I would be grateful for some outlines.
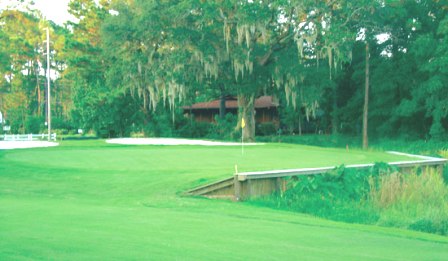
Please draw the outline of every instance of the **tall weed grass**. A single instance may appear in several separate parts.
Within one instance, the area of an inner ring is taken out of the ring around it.
[[[445,166],[443,173],[443,177],[446,184],[448,185],[448,166]],[[438,154],[442,157],[446,159],[448,159],[448,150],[440,150]]]
[[[440,156],[444,158],[448,159],[448,150],[440,150],[439,153]]]
[[[444,182],[441,174],[433,169],[428,169],[420,174],[417,172],[406,174],[396,172],[386,175],[381,175],[376,180],[372,177],[369,177],[370,190],[369,197],[369,201],[376,211],[380,213],[380,219],[376,222],[381,225],[391,225],[444,235],[448,235],[448,188]]]
[[[327,174],[292,178],[287,181],[287,190],[265,198],[251,201],[257,204],[309,214],[329,219],[354,223],[372,224],[397,227],[444,235],[448,235],[448,187],[445,183],[441,174],[434,170],[417,171],[407,174],[401,173],[385,164],[379,164],[367,171],[354,170],[341,167]]]

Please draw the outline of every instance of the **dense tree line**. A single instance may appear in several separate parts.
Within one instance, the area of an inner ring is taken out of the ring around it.
[[[404,136],[412,138],[442,138],[448,135],[448,2],[440,0],[375,1],[329,0],[278,0],[274,1],[222,0],[212,1],[190,0],[103,0],[98,2],[91,0],[71,0],[69,12],[77,18],[77,22],[69,22],[63,27],[45,21],[35,12],[5,10],[1,12],[0,35],[0,108],[17,131],[30,131],[30,121],[44,117],[44,69],[42,27],[51,26],[54,50],[52,68],[59,73],[54,77],[55,113],[63,122],[109,135],[127,135],[133,131],[157,125],[159,129],[177,129],[188,123],[178,111],[181,106],[201,100],[210,100],[229,95],[237,97],[240,111],[236,127],[245,119],[246,125],[243,135],[249,140],[255,137],[254,100],[261,95],[275,95],[281,101],[283,126],[300,134],[307,120],[314,117],[317,125],[315,129],[325,133],[363,134],[366,148],[368,134],[376,136]]]

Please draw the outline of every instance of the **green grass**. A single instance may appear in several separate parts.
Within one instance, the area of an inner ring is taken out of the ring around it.
[[[64,141],[61,146],[53,148],[0,151],[0,260],[28,260],[32,259],[69,260],[274,260],[445,260],[448,255],[448,238],[440,236],[403,230],[333,222],[295,213],[239,203],[181,196],[182,192],[197,185],[232,175],[236,163],[240,171],[326,166],[396,160],[404,158],[377,152],[350,151],[282,144],[270,144],[265,146],[247,147],[242,157],[240,147],[152,146],[128,146],[108,145],[101,141]]]
[[[369,148],[377,150],[392,150],[416,154],[439,156],[441,155],[440,153],[448,149],[446,140],[440,139],[433,139],[427,140],[417,139],[398,137],[394,138],[382,137],[371,137],[369,140]],[[257,137],[257,141],[263,141],[296,144],[303,144],[322,147],[329,147],[344,148],[347,146],[350,148],[361,148],[362,144],[362,137],[352,136],[340,134],[336,135],[328,135],[306,134],[301,136],[297,135],[263,136]]]

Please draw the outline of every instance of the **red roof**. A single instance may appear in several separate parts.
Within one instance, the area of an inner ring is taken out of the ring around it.
[[[255,100],[255,108],[263,108],[278,107],[278,103],[274,101],[272,96],[261,96]],[[184,109],[219,109],[220,105],[220,100],[212,100],[214,101],[197,103],[190,106],[186,106],[182,108]],[[233,99],[231,100],[226,100],[226,108],[232,109],[233,107],[234,109],[238,108],[238,104],[237,100]]]

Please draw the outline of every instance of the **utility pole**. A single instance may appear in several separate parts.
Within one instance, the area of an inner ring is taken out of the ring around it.
[[[46,30],[46,42],[47,52],[46,50],[47,58],[47,106],[47,117],[48,137],[48,141],[52,140],[51,139],[51,110],[50,99],[51,95],[50,90],[50,43],[49,28],[47,27],[43,29]]]

